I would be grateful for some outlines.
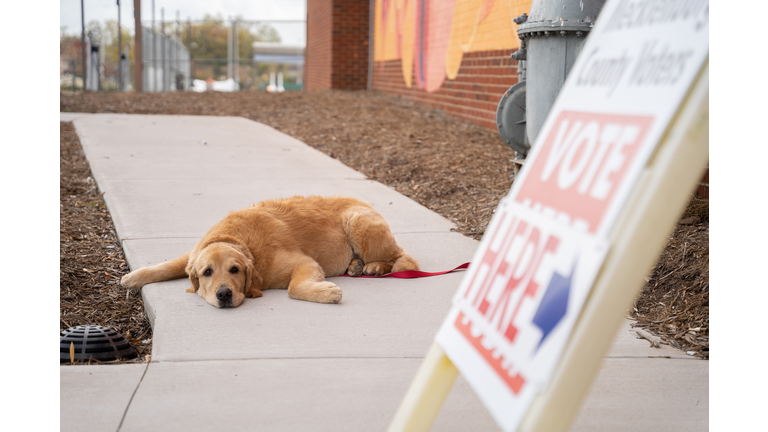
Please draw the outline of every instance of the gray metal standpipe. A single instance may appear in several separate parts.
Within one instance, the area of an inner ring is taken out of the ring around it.
[[[91,91],[100,91],[100,70],[99,54],[100,46],[93,43],[93,37],[92,32],[89,31],[88,35],[89,45],[90,46],[88,58],[87,69],[88,67],[87,75],[88,81],[83,83],[86,88]]]
[[[505,142],[518,153],[518,159],[525,156],[536,138],[562,86],[585,42],[587,35],[594,25],[605,0],[533,0],[529,15],[524,14],[516,19],[521,48],[511,56],[519,61],[518,68],[519,82],[507,91],[500,101],[497,111],[497,124],[500,133]]]

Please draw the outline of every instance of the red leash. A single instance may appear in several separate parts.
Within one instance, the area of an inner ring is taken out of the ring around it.
[[[420,271],[405,271],[397,272],[381,275],[362,275],[356,277],[367,278],[375,278],[390,277],[406,279],[413,278],[419,278],[428,277],[446,274],[452,272],[463,269],[467,269],[471,263],[467,262],[451,270],[439,272],[432,273]],[[347,274],[340,275],[340,276],[347,277],[354,277]]]

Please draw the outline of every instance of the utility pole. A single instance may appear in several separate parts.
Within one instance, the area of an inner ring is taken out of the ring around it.
[[[155,20],[155,4],[154,0],[152,0],[152,21],[151,26],[152,52],[152,69],[151,67],[153,77],[152,78],[152,91],[157,91],[156,56],[156,43]]]
[[[117,53],[118,59],[119,79],[118,92],[121,92],[123,88],[123,81],[122,56],[122,51],[121,24],[121,19],[120,0],[117,0],[118,14],[118,44]]]
[[[233,70],[234,80],[237,85],[239,91],[239,39],[237,31],[237,20],[234,20],[232,26],[233,24]]]
[[[166,65],[166,44],[165,33],[164,12],[164,8],[161,8],[161,32],[162,36],[160,40],[162,45],[161,50],[161,54],[162,58],[161,62],[162,72],[162,91],[167,91],[166,82],[167,82]]]
[[[190,69],[190,80],[189,85],[192,85],[193,80],[195,75],[194,76],[194,71],[191,67],[195,64],[192,61],[193,57],[191,44],[192,44],[191,20],[192,19],[188,15],[187,30],[187,48],[189,53]]]
[[[87,76],[86,65],[86,59],[85,36],[85,32],[84,9],[84,0],[81,0],[81,16],[82,32],[81,36],[82,54],[83,88],[84,93],[86,90],[86,80]]]
[[[181,43],[180,30],[181,32],[180,25],[180,12],[178,9],[176,12],[176,34],[177,38],[176,43],[176,58],[175,67],[177,71],[176,73],[177,75],[180,73],[181,65],[181,52],[180,47]],[[176,75],[174,78],[174,82],[176,82]]]
[[[228,79],[232,77],[232,28],[230,25],[227,29],[227,77]],[[231,16],[230,19],[231,21]]]
[[[143,51],[142,36],[143,30],[141,24],[141,0],[134,0],[135,37],[135,42],[134,55],[135,59],[134,70],[134,91],[139,92],[143,90]]]

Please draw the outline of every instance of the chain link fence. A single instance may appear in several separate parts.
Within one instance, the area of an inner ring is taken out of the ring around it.
[[[123,52],[118,56],[116,46],[109,46],[90,33],[85,39],[85,71],[86,80],[84,84],[83,80],[82,41],[71,38],[60,42],[60,91],[81,91],[84,87],[91,91],[133,91],[132,80],[130,45],[126,43],[123,48]]]
[[[223,91],[260,90],[278,87],[285,90],[302,90],[304,78],[304,46],[306,38],[306,22],[302,20],[278,20],[250,21],[239,19],[224,20],[219,17],[201,20],[146,22],[141,26],[142,91],[153,92],[194,90],[199,91],[219,90]],[[83,65],[83,48],[80,32],[68,33],[63,28],[60,40],[60,61],[61,91],[81,91],[84,87],[90,91],[133,91],[135,82],[135,41],[131,31],[119,28],[116,22],[108,20],[104,22],[89,21],[85,43],[85,65]],[[88,78],[83,82],[84,71]]]
[[[143,65],[142,90],[150,92],[167,91],[181,91],[188,90],[191,85],[190,51],[179,41],[171,38],[163,34],[142,26],[142,61]]]

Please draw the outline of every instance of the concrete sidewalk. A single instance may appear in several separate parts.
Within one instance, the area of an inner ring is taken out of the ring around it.
[[[206,304],[199,296],[183,292],[190,282],[183,280],[147,285],[141,292],[153,327],[152,363],[142,365],[100,366],[67,366],[61,368],[61,431],[177,431],[239,430],[282,431],[385,431],[447,311],[463,273],[409,280],[334,278],[345,294],[340,304],[329,305],[291,300],[284,290],[271,290],[235,309],[216,309]],[[450,231],[455,225],[430,210],[296,140],[265,125],[237,117],[220,117],[61,113],[61,121],[73,121],[94,175],[108,206],[132,269],[178,257],[192,248],[205,232],[229,212],[262,200],[299,195],[354,196],[369,203],[386,218],[399,244],[419,261],[424,271],[446,270],[471,259],[478,242]],[[572,431],[706,430],[708,426],[708,364],[671,348],[650,349],[647,341],[636,339],[627,324],[619,333]],[[499,430],[470,387],[459,377],[432,430],[437,431],[492,431]]]

